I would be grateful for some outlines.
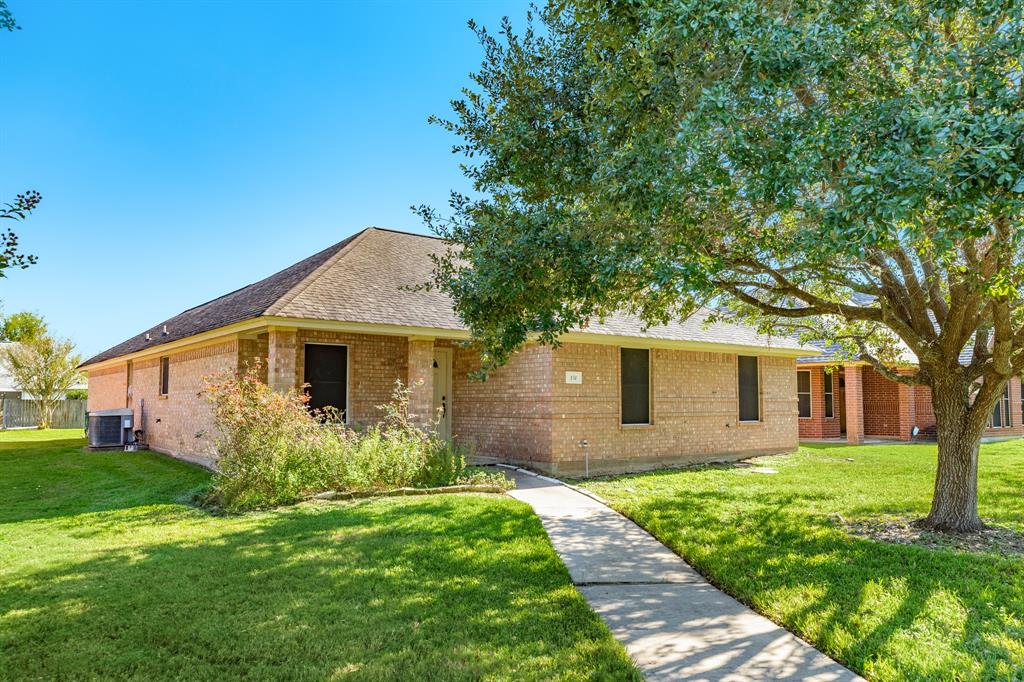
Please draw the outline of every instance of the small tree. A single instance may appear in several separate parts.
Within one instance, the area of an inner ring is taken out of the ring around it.
[[[38,428],[45,429],[50,427],[55,409],[70,387],[82,379],[78,367],[82,359],[74,350],[74,344],[69,340],[59,340],[48,335],[44,335],[0,349],[0,361],[25,393],[38,402],[39,410]]]
[[[8,342],[25,342],[42,336],[47,333],[47,325],[41,316],[35,313],[27,311],[22,311],[10,315],[0,321],[0,340]]]
[[[464,140],[455,149],[473,160],[463,167],[477,195],[453,197],[451,219],[421,207],[427,225],[459,246],[437,261],[436,279],[483,347],[488,365],[498,364],[536,332],[544,342],[612,311],[626,309],[652,325],[687,316],[702,304],[745,317],[765,331],[794,332],[842,343],[848,356],[864,360],[893,381],[927,385],[933,397],[938,434],[938,465],[932,508],[924,524],[938,530],[980,529],[977,501],[979,439],[1008,379],[1024,372],[1024,5],[1018,0],[969,0],[948,2],[701,0],[613,2],[553,0],[538,14],[542,27],[516,35],[505,21],[500,37],[478,29],[485,61],[445,126]],[[900,341],[918,356],[918,372],[911,377],[891,371]]]

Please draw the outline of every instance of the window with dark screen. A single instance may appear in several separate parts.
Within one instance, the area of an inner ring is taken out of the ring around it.
[[[648,349],[639,349],[621,348],[621,424],[650,424],[650,358]]]
[[[309,397],[308,408],[313,409],[322,409],[326,407],[332,407],[342,411],[347,422],[347,381],[348,377],[347,356],[348,347],[339,345],[306,344],[305,348],[304,367],[304,383],[308,385],[306,390]]]
[[[759,421],[760,415],[759,375],[758,358],[754,356],[738,356],[739,410],[739,421]]]
[[[169,392],[169,357],[160,357],[159,395],[166,396]]]

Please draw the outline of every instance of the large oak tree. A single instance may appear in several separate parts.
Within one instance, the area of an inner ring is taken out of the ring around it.
[[[453,195],[451,213],[420,209],[429,226],[462,247],[437,260],[436,277],[486,352],[488,366],[497,366],[530,337],[552,342],[562,333],[618,308],[633,311],[652,324],[687,315],[701,304],[751,320],[764,329],[831,340],[896,381],[928,385],[934,400],[939,451],[934,500],[925,524],[937,529],[968,530],[982,527],[977,510],[978,444],[987,420],[1008,379],[1024,370],[1021,225],[1024,209],[1024,1],[945,2],[714,0],[595,2],[556,2],[540,9],[520,35],[506,22],[496,35],[474,25],[486,56],[450,120],[438,120],[459,136],[474,196]],[[892,361],[903,343],[918,357],[918,372],[910,377],[892,371]]]

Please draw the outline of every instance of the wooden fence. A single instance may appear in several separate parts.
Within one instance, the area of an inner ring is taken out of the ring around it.
[[[17,428],[33,428],[38,425],[39,417],[39,409],[37,401],[14,398],[7,398],[2,401],[3,406],[2,415],[3,421],[2,425],[4,429]],[[51,428],[84,428],[85,424],[87,400],[81,399],[60,401],[54,413]]]

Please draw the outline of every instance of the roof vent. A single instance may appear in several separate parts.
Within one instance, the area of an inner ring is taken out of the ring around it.
[[[163,336],[167,336],[169,333],[166,323],[162,328],[162,334]]]
[[[145,335],[145,341],[150,341],[151,339],[150,333],[147,332]]]

